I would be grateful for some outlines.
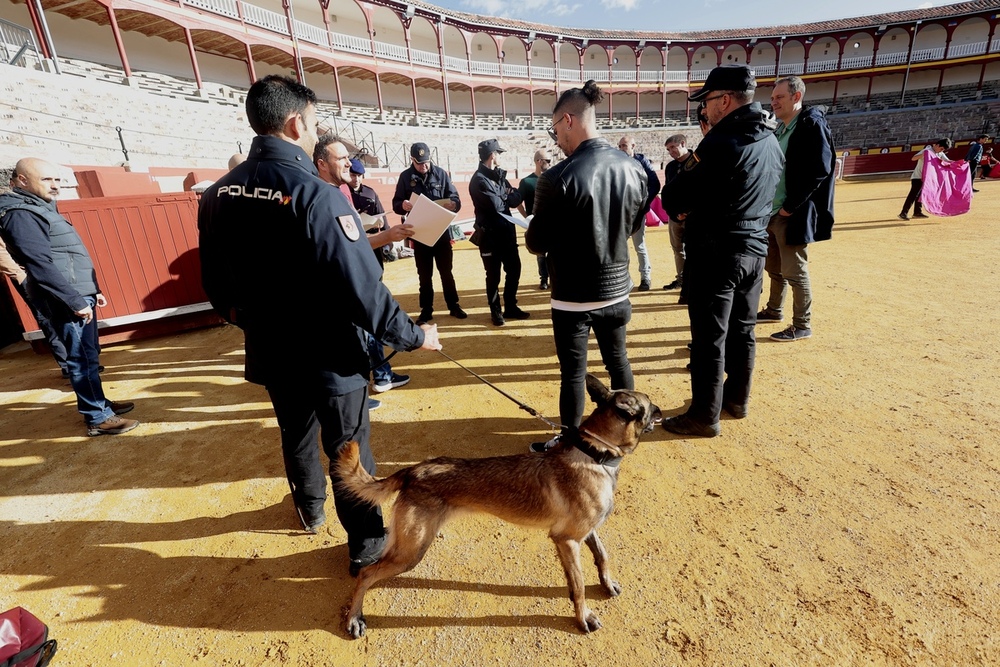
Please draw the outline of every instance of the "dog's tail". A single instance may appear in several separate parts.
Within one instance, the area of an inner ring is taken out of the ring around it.
[[[382,504],[402,488],[404,475],[399,474],[405,471],[400,471],[389,477],[377,480],[366,471],[360,462],[359,447],[357,441],[350,441],[342,449],[337,459],[336,466],[341,488],[356,497],[373,504]]]

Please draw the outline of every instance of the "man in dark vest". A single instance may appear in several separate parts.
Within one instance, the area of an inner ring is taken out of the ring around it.
[[[57,166],[36,158],[24,158],[17,163],[12,181],[13,190],[0,196],[0,233],[14,259],[24,268],[27,275],[24,286],[31,303],[45,316],[66,349],[69,378],[77,397],[77,406],[86,423],[88,436],[121,434],[134,429],[140,422],[118,416],[133,410],[134,403],[110,401],[105,397],[99,374],[99,350],[97,324],[94,307],[107,305],[107,301],[100,291],[93,263],[77,231],[56,209],[55,200],[59,193],[61,182]]]

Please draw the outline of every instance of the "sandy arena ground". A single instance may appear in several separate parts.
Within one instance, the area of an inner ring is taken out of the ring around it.
[[[367,637],[347,640],[341,614],[351,592],[344,533],[334,518],[314,537],[297,530],[280,457],[276,424],[263,389],[242,381],[241,332],[228,326],[106,348],[102,357],[109,396],[135,400],[142,427],[122,437],[86,438],[71,393],[50,360],[18,345],[0,353],[0,610],[21,604],[48,622],[60,647],[56,665],[939,665],[1000,664],[1000,501],[1000,385],[997,381],[1000,182],[984,183],[968,216],[903,222],[895,218],[909,183],[839,184],[835,240],[811,246],[815,336],[789,345],[766,339],[782,325],[762,325],[750,418],[725,421],[718,439],[683,439],[657,428],[621,466],[616,509],[601,531],[624,593],[614,600],[602,594],[590,556],[584,556],[588,598],[605,627],[588,637],[576,629],[561,567],[547,535],[473,515],[448,524],[418,568],[369,592]],[[373,416],[373,447],[383,475],[433,455],[479,456],[520,453],[549,432],[544,424],[436,353],[398,354],[393,367],[414,377],[409,385],[382,395],[383,405]],[[497,329],[489,325],[483,293],[483,270],[475,249],[465,242],[456,248],[456,273],[469,319],[437,318],[446,352],[550,417],[557,418],[558,371],[548,318],[547,294],[538,290],[533,258],[523,249],[522,304],[534,317]],[[638,387],[672,415],[689,401],[687,315],[674,292],[662,292],[673,266],[666,228],[649,230],[656,290],[634,294],[628,345]],[[416,274],[411,259],[387,264],[385,280],[411,314],[416,312]],[[591,370],[607,378],[592,341]]]

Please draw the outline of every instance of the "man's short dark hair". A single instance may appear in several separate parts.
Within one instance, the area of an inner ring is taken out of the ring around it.
[[[665,142],[665,146],[672,144],[686,144],[687,140],[685,134],[676,134],[668,137]]]
[[[933,142],[946,150],[952,148],[953,144],[952,140],[946,137],[937,140]]]
[[[312,158],[315,165],[321,159],[327,160],[327,147],[333,143],[345,143],[340,137],[330,132],[320,137],[319,138],[315,146]]]
[[[990,138],[988,134],[982,134],[977,137],[977,140],[989,140],[989,138]]]
[[[315,93],[309,88],[288,77],[277,75],[269,75],[254,83],[249,89],[246,100],[246,111],[249,123],[257,135],[272,135],[280,132],[289,116],[296,113],[303,113],[310,104],[314,105],[318,102]]]

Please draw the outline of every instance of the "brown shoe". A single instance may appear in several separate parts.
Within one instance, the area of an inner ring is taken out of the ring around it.
[[[126,401],[120,402],[108,400],[108,405],[116,415],[121,415],[129,412],[134,409],[134,403],[130,401]]]
[[[87,436],[116,435],[124,433],[134,429],[140,424],[137,420],[127,419],[114,415],[104,422],[96,425],[88,426]]]

